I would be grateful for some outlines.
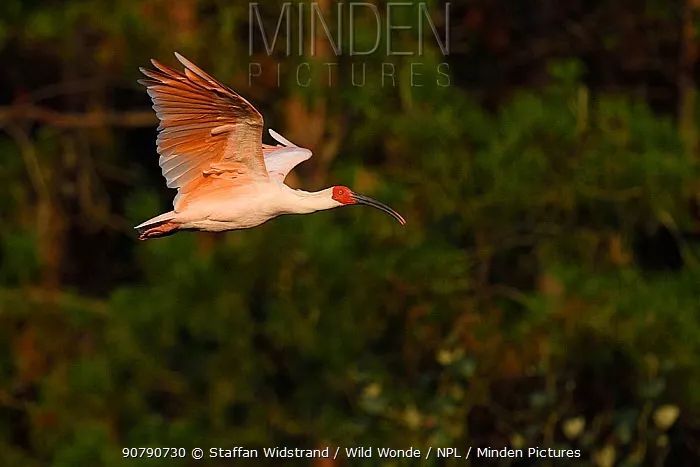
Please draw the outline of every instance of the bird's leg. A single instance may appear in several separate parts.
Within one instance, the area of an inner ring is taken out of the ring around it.
[[[171,222],[165,222],[165,223],[158,225],[154,227],[150,227],[143,229],[139,229],[139,240],[147,240],[152,238],[156,238],[163,237],[171,235],[175,233],[179,230],[179,224]]]

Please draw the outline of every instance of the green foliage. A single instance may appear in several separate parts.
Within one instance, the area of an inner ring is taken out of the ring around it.
[[[411,57],[390,57],[404,77],[394,89],[378,86],[376,75],[360,88],[346,83],[349,63],[341,63],[341,87],[329,89],[321,78],[309,88],[298,88],[290,77],[279,87],[252,86],[249,92],[260,95],[267,121],[318,124],[296,106],[324,114],[326,136],[338,138],[337,150],[321,151],[306,165],[299,172],[304,183],[342,183],[386,201],[408,218],[403,230],[371,210],[350,208],[300,217],[283,217],[253,230],[216,235],[186,233],[147,243],[135,243],[130,227],[169,205],[171,193],[159,190],[151,137],[124,130],[77,131],[25,128],[40,166],[37,179],[32,157],[10,132],[0,142],[0,284],[0,465],[122,465],[121,447],[156,446],[295,446],[545,446],[583,449],[582,465],[601,464],[612,455],[625,465],[663,463],[673,446],[698,441],[689,421],[700,415],[700,314],[698,250],[688,233],[698,226],[688,207],[698,190],[698,166],[680,142],[678,124],[629,93],[596,92],[585,85],[586,69],[580,59],[551,61],[545,85],[516,88],[490,109],[467,86],[406,85]],[[39,43],[73,65],[79,49],[65,32],[89,23],[97,40],[90,58],[122,88],[135,79],[135,65],[173,49],[199,50],[198,61],[238,83],[246,83],[245,43],[222,55],[221,50],[240,37],[246,9],[228,2],[192,2],[217,12],[188,30],[188,17],[168,36],[167,3],[120,1],[113,5],[77,2],[6,2],[0,22],[0,45],[9,37],[28,48]],[[426,83],[435,83],[434,68],[443,58],[431,49],[423,59]],[[93,291],[87,285],[93,275],[110,287]],[[379,57],[366,58],[376,74]]]

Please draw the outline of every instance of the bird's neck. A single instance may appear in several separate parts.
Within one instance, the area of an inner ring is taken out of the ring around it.
[[[332,188],[330,188],[315,192],[309,192],[301,190],[295,190],[288,188],[287,194],[288,212],[302,214],[325,210],[343,205],[332,198]]]

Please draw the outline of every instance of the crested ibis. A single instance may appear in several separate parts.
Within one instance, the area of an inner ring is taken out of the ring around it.
[[[385,204],[355,192],[344,186],[334,186],[314,193],[290,188],[284,182],[287,175],[295,166],[311,157],[312,151],[299,147],[271,129],[270,134],[279,145],[262,144],[263,117],[248,101],[179,54],[174,53],[185,69],[181,72],[152,60],[155,69],[139,69],[147,78],[138,81],[146,87],[160,122],[157,139],[160,166],[168,187],[177,189],[172,210],[148,220],[135,227],[141,240],[167,236],[182,230],[219,231],[252,228],[283,214],[305,214],[343,206],[359,204],[371,206],[387,213],[404,225],[404,218]]]

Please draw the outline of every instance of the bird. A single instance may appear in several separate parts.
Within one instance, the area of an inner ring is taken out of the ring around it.
[[[393,216],[402,226],[407,222],[400,214],[385,204],[340,185],[313,192],[293,189],[283,182],[293,168],[313,155],[309,149],[298,146],[270,128],[269,133],[277,144],[264,144],[262,140],[264,123],[261,113],[248,101],[175,51],[175,57],[185,67],[181,72],[152,59],[153,69],[139,68],[146,78],[137,81],[145,86],[159,121],[156,143],[160,168],[169,188],[177,189],[172,209],[135,226],[140,241],[168,236],[181,231],[198,231],[217,232],[253,228],[281,215],[290,214],[305,214],[351,205],[368,205]]]

